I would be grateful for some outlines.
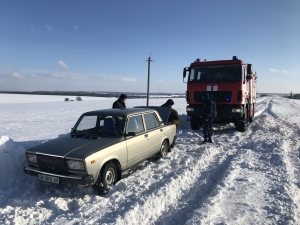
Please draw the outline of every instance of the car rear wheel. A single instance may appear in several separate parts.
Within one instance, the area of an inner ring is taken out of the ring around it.
[[[108,162],[110,163],[106,164],[99,175],[98,179],[94,186],[99,193],[102,194],[107,194],[113,185],[117,182],[118,178],[117,168],[114,162]]]
[[[164,140],[161,146],[160,150],[158,154],[158,158],[165,157],[167,155],[169,146],[168,147],[168,142],[165,140]]]

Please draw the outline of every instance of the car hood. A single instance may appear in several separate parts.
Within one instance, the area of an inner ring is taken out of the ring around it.
[[[40,145],[34,147],[27,150],[27,152],[34,152],[38,154],[43,154],[64,157],[69,158],[82,159],[91,154],[95,152],[123,140],[123,137],[109,138],[90,139],[82,137],[78,138],[74,138],[68,135],[68,136],[57,138],[46,142]]]

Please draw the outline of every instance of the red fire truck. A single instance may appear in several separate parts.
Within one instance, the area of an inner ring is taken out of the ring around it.
[[[187,84],[186,98],[188,106],[186,107],[188,118],[190,121],[192,130],[199,130],[203,122],[200,117],[203,104],[202,93],[204,92],[208,92],[211,98],[216,104],[217,115],[214,119],[214,123],[234,123],[237,131],[243,132],[247,130],[248,122],[253,122],[255,112],[256,98],[256,86],[257,78],[256,73],[253,73],[252,65],[244,63],[243,61],[234,56],[233,56],[232,60],[204,61],[196,60],[183,70],[183,79]]]

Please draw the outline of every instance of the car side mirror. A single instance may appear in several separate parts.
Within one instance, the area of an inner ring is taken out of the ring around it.
[[[125,135],[127,137],[132,137],[136,136],[136,133],[134,132],[130,132]]]

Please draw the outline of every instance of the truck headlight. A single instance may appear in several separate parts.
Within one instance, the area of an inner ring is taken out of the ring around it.
[[[188,107],[187,106],[186,111],[194,111],[194,108]]]
[[[37,159],[36,154],[34,154],[26,153],[26,157],[28,162],[37,163]]]
[[[85,168],[84,163],[83,161],[67,160],[68,168],[72,170],[83,170],[84,172]]]
[[[242,113],[243,111],[243,109],[239,108],[233,108],[232,111],[234,113]]]

